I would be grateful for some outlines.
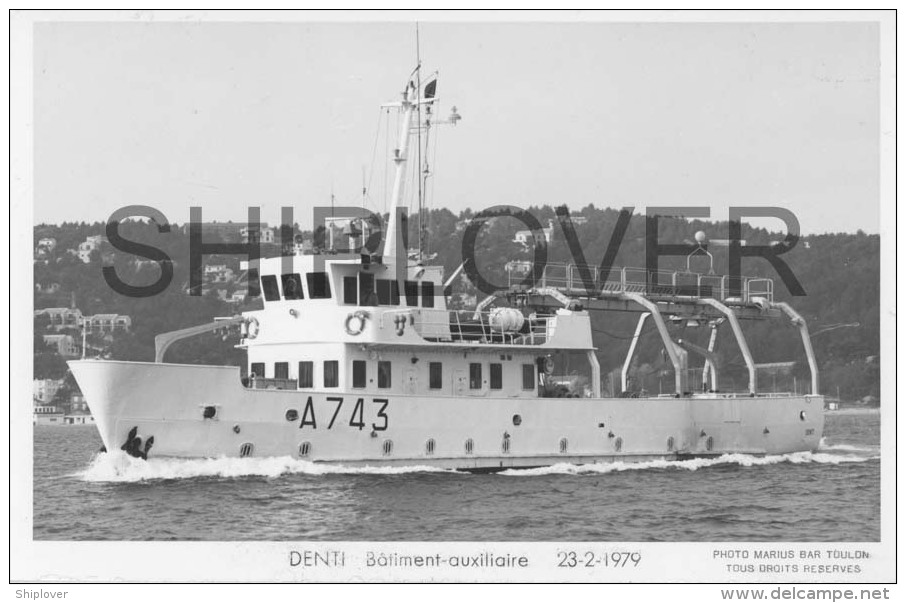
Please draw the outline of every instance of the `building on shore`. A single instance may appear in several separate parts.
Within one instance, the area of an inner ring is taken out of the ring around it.
[[[56,406],[44,404],[38,404],[36,401],[33,411],[33,425],[60,425],[64,424],[63,420],[65,415],[62,409]]]

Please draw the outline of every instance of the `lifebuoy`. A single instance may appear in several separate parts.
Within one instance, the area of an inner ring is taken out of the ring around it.
[[[369,316],[368,313],[360,310],[347,316],[344,326],[347,334],[355,336],[361,334],[365,327],[366,320]]]
[[[256,317],[251,317],[248,321],[248,326],[247,339],[255,339],[258,335],[259,330],[260,326],[258,321]]]
[[[555,366],[554,361],[552,357],[545,357],[543,368],[545,373],[549,375],[553,373]]]

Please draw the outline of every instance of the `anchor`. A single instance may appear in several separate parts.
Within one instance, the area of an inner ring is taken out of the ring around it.
[[[149,437],[142,448],[142,438],[137,435],[138,426],[134,426],[128,433],[126,442],[120,448],[131,456],[147,460],[148,453],[153,446],[154,436]]]

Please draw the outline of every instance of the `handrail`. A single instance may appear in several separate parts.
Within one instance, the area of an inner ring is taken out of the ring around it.
[[[215,330],[235,324],[240,324],[246,320],[244,317],[239,316],[204,324],[160,334],[155,337],[155,363],[162,363],[165,354],[169,347],[177,341],[200,334]]]
[[[593,292],[613,294],[628,293],[639,293],[650,296],[687,297],[697,297],[746,303],[750,303],[753,297],[761,297],[772,303],[774,296],[773,279],[761,277],[718,275],[693,272],[686,270],[664,270],[650,271],[645,268],[629,267],[613,267],[609,270],[607,278],[602,280],[602,267],[569,263],[549,263],[544,265],[540,278],[529,284],[530,288],[557,289],[579,295],[587,294],[586,287],[591,284]],[[508,276],[508,285],[526,287],[524,275],[509,271]],[[586,284],[582,274],[590,275],[591,282]],[[739,296],[729,295],[734,288],[739,290]]]

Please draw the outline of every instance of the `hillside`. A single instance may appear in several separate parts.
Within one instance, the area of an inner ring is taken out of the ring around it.
[[[87,264],[70,252],[89,236],[105,234],[102,222],[35,226],[35,309],[76,306],[84,315],[114,313],[131,317],[132,329],[88,343],[110,358],[152,361],[155,334],[210,321],[214,316],[228,316],[260,305],[259,299],[229,302],[224,299],[246,286],[239,278],[239,256],[205,256],[205,265],[223,265],[233,276],[218,284],[205,283],[205,296],[188,296],[188,235],[175,225],[168,234],[159,234],[154,226],[140,222],[123,222],[122,236],[162,248],[173,260],[174,278],[167,290],[153,297],[133,298],[118,294],[107,285],[101,271],[103,261],[113,262],[121,279],[135,285],[155,282],[160,271],[156,264],[135,262],[135,257],[105,247],[92,254]],[[822,392],[849,401],[880,395],[880,239],[878,235],[836,233],[804,237],[783,257],[807,294],[793,297],[766,259],[743,258],[742,274],[774,278],[776,299],[790,302],[808,321],[821,373]],[[791,371],[759,375],[762,389],[802,390],[807,374],[797,330],[775,324],[745,325],[750,346],[757,363],[798,361]],[[478,234],[473,255],[476,268],[488,282],[507,284],[506,262],[531,260],[532,248],[514,242],[515,234],[527,227],[513,217],[501,217],[484,226]],[[426,251],[451,274],[463,261],[462,238],[472,211],[456,215],[443,208],[426,213]],[[577,239],[589,265],[601,263],[619,216],[618,210],[588,207],[572,211]],[[595,313],[593,322],[603,375],[620,366],[638,316]],[[210,334],[174,344],[166,359],[171,362],[242,365],[244,354],[232,348],[233,340]],[[655,394],[663,381],[671,382],[659,339],[649,327],[642,338],[633,373],[637,385]],[[690,242],[699,229],[713,239],[728,238],[727,222],[660,220],[659,236],[662,243]],[[645,219],[633,215],[613,265],[645,267]],[[545,229],[553,219],[552,239],[547,247],[548,262],[574,262],[552,206],[528,209]],[[724,381],[737,390],[744,384],[744,366],[727,328],[717,346],[723,359]],[[66,367],[37,337],[48,332],[46,324],[36,322],[36,378],[62,378]],[[782,235],[744,225],[742,235],[747,245],[766,245],[782,240]],[[484,297],[467,279],[461,278],[453,285],[454,301]],[[728,273],[728,248],[711,245],[716,273]],[[661,258],[660,269],[674,269],[686,266],[684,257]],[[690,329],[681,336],[704,344],[705,329]],[[692,270],[708,272],[707,258],[695,257]],[[570,357],[558,358],[558,372],[569,373]],[[415,230],[418,219],[410,219],[410,241],[418,240]],[[48,238],[56,241],[52,249],[39,249]],[[278,246],[263,246],[270,256],[279,253]],[[71,332],[81,343],[80,331]]]

